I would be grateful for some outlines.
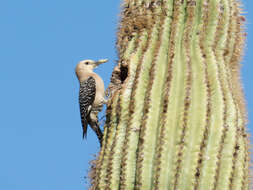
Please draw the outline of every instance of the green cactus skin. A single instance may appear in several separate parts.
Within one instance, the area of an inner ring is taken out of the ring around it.
[[[166,190],[249,190],[249,142],[246,130],[247,117],[246,113],[243,93],[240,80],[240,61],[244,43],[243,22],[245,18],[241,14],[240,3],[236,0],[124,0],[122,7],[122,16],[119,28],[117,45],[119,56],[119,62],[113,72],[110,86],[111,94],[107,109],[107,120],[104,129],[103,145],[91,172],[91,189],[104,189],[108,190],[125,189],[149,190],[153,189]]]

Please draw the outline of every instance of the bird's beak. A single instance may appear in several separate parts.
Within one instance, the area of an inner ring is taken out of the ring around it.
[[[95,68],[101,64],[109,61],[107,60],[109,59],[102,59],[100,60],[99,60],[94,63],[95,67]]]

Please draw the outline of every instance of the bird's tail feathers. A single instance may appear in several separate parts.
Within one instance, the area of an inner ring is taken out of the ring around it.
[[[95,132],[97,136],[100,143],[100,146],[102,146],[103,134],[98,124],[98,122],[92,122],[91,125],[91,127]]]
[[[82,122],[83,135],[83,139],[86,138],[87,138],[87,126],[88,128],[87,124],[88,125],[86,121],[84,122]]]
[[[83,134],[82,138],[84,139],[85,138],[86,140],[87,136],[87,132],[86,134],[83,130]]]

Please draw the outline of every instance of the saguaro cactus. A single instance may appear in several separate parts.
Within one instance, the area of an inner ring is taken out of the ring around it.
[[[246,121],[246,114],[243,94],[240,82],[240,68],[239,64],[244,42],[244,35],[242,27],[244,17],[240,15],[240,3],[236,0],[125,0],[123,3],[122,16],[119,28],[117,46],[119,54],[119,61],[113,72],[110,86],[111,96],[107,110],[107,120],[104,131],[103,145],[91,173],[92,183],[91,189],[135,189],[148,190],[152,189],[189,190],[244,190],[249,189],[249,152],[248,137],[245,129]]]

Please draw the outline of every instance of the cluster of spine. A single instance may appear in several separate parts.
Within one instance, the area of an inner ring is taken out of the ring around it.
[[[242,25],[244,18],[241,14],[240,3],[235,0],[124,0],[123,5],[121,22],[119,27],[117,47],[119,54],[119,63],[114,70],[110,87],[112,94],[107,111],[107,120],[104,132],[103,146],[92,172],[92,189],[106,190],[123,189],[129,190],[133,189],[144,190],[158,189],[183,190],[249,190],[249,149],[248,136],[245,129],[246,121],[246,114],[243,94],[240,82],[240,62],[244,41],[244,35]]]

